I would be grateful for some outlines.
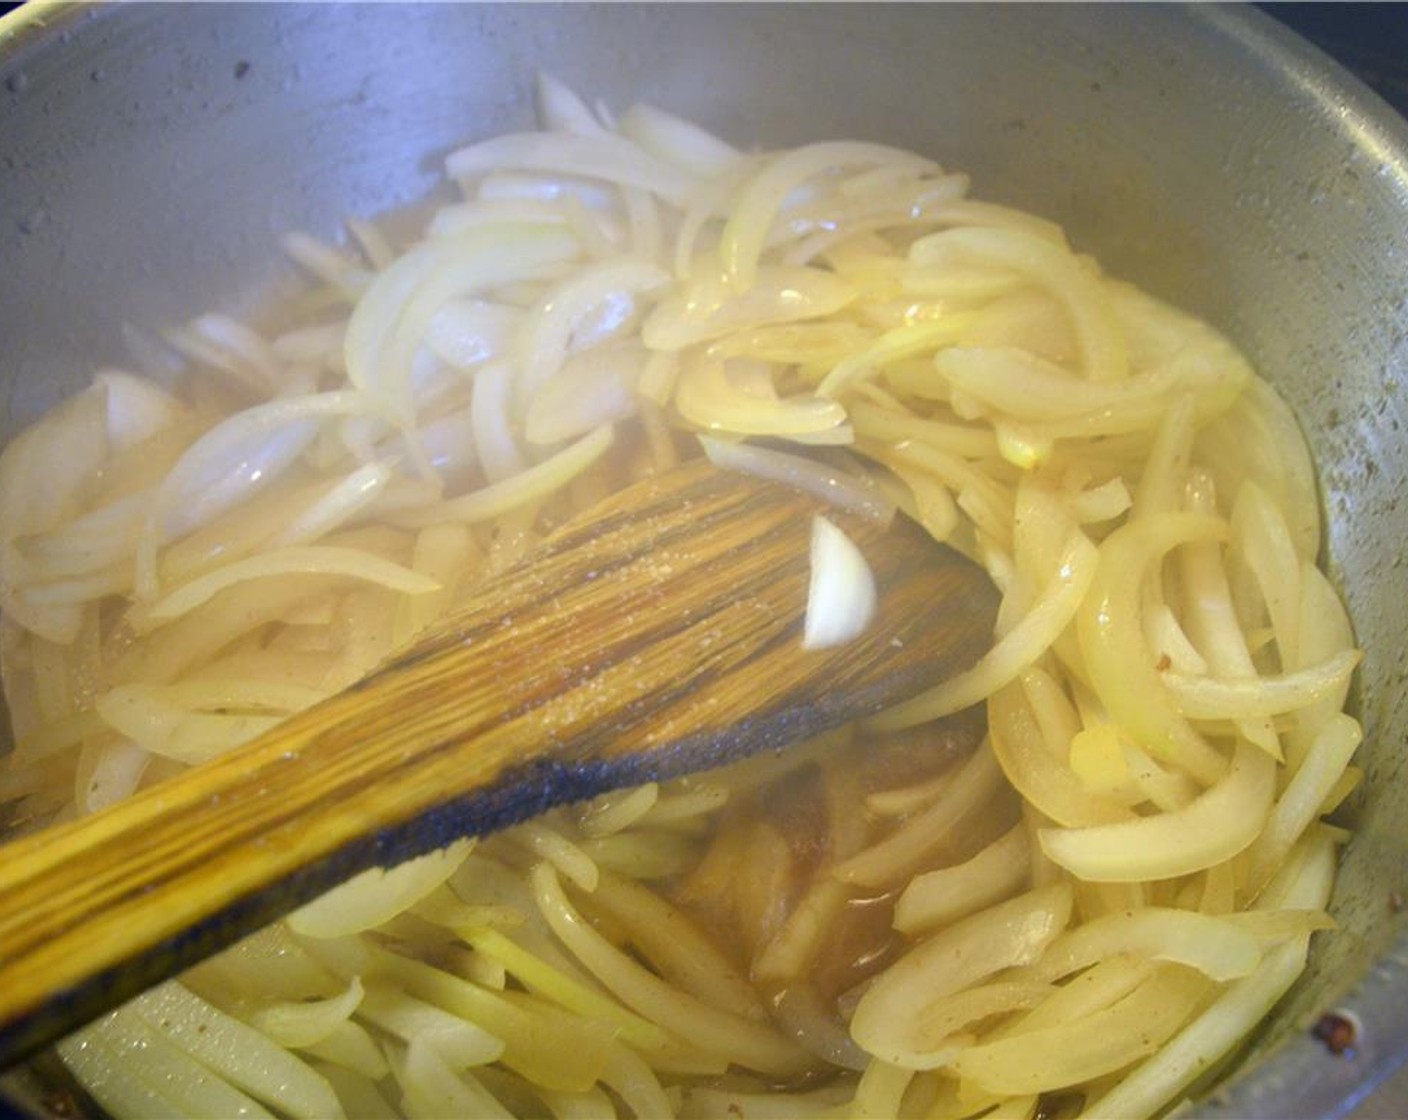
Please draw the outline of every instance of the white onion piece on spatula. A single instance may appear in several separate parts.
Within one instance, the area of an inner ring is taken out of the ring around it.
[[[823,649],[849,642],[862,633],[874,615],[877,595],[873,573],[859,549],[843,531],[825,517],[813,517],[810,553],[810,577],[808,602],[804,625],[803,646],[807,649]]]

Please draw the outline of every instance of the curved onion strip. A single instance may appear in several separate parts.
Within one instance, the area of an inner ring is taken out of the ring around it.
[[[920,1018],[925,1037],[938,1040],[938,1046],[943,1046],[947,1040],[960,1041],[954,1037],[966,1026],[991,1017],[1029,1009],[1049,998],[1057,989],[1047,983],[1015,978],[1023,971],[1019,969],[1009,973],[1003,972],[1003,979],[984,984],[969,986],[938,999],[925,1008]]]
[[[1223,493],[1235,497],[1244,478],[1252,480],[1270,496],[1284,516],[1295,547],[1302,559],[1313,563],[1321,544],[1321,506],[1314,468],[1305,436],[1288,404],[1268,381],[1255,377],[1248,382],[1236,405],[1200,429],[1196,446],[1197,455],[1214,470]]]
[[[250,740],[281,722],[283,715],[211,714],[192,711],[171,703],[156,687],[118,685],[96,699],[95,710],[106,724],[149,752],[190,764],[207,760]]]
[[[55,642],[72,643],[82,623],[77,607],[31,608],[15,595],[16,586],[22,581],[23,559],[15,545],[15,539],[54,528],[79,511],[75,508],[80,492],[107,455],[106,399],[101,389],[91,388],[65,402],[11,440],[0,455],[0,601],[7,617]],[[43,485],[33,484],[42,477]]]
[[[720,261],[735,291],[745,291],[753,285],[758,261],[770,227],[791,193],[808,179],[830,170],[891,164],[912,168],[916,174],[938,171],[937,165],[912,153],[876,144],[853,142],[823,142],[792,149],[772,157],[747,181],[737,197],[720,239]]]
[[[365,992],[359,978],[353,976],[342,993],[323,999],[275,1002],[255,1009],[249,1017],[250,1024],[284,1047],[308,1047],[324,1039],[348,1019],[362,1001]]]
[[[196,996],[178,982],[170,982],[140,995],[128,1005],[153,1031],[165,1036],[210,1070],[257,1099],[273,1105],[290,1117],[310,1118],[336,1115],[341,1111],[330,1085],[304,1062],[257,1031]]]
[[[1002,789],[1002,773],[990,750],[984,745],[974,752],[930,806],[913,816],[889,836],[836,865],[830,873],[840,881],[868,886],[889,886],[902,882],[921,868],[930,856],[944,847],[954,834],[972,825],[974,818],[990,811],[990,802]]]
[[[481,928],[460,930],[465,941],[477,951],[497,960],[531,991],[545,995],[569,1010],[586,1017],[607,1020],[615,1025],[623,1039],[649,1050],[659,1050],[669,1037],[661,1028],[628,1010],[615,1001],[536,956],[508,936],[494,929]]]
[[[1174,1034],[1197,1009],[1207,992],[1207,983],[1168,965],[1112,1006],[1075,1022],[1028,1032],[965,1050],[951,1063],[951,1069],[962,1079],[990,1092],[1015,1094],[1036,1093],[1089,1081],[1122,1068],[1156,1051],[1163,1041]]]
[[[816,389],[818,396],[833,397],[857,378],[873,374],[886,364],[937,350],[956,340],[971,323],[973,317],[963,314],[948,314],[934,320],[895,328],[882,335],[863,351],[851,355],[836,364]]]
[[[587,469],[611,447],[614,435],[611,425],[604,425],[540,462],[512,477],[493,483],[478,490],[424,509],[408,510],[395,515],[390,519],[397,524],[418,528],[450,520],[471,524],[485,522],[545,498]]]
[[[1285,671],[1305,667],[1300,641],[1299,606],[1302,595],[1300,573],[1302,563],[1285,517],[1261,487],[1249,478],[1237,491],[1230,519],[1231,536],[1230,551],[1233,559],[1251,573],[1272,626],[1281,667]]]
[[[1112,435],[1155,427],[1175,399],[1191,392],[1200,418],[1218,414],[1232,403],[1251,376],[1250,368],[1234,353],[1220,361],[1193,354],[1182,355],[1166,364],[1117,382],[1090,382],[1049,361],[1016,348],[980,348],[953,346],[935,354],[935,369],[955,391],[983,404],[990,413],[1040,425],[1052,435]]]
[[[416,405],[412,389],[412,364],[441,308],[452,298],[470,296],[483,289],[539,275],[547,268],[570,259],[578,251],[576,238],[554,226],[505,224],[470,231],[456,237],[434,241],[413,249],[376,277],[356,305],[345,329],[344,352],[348,381],[367,396],[398,425],[409,426],[415,421]]]
[[[1154,1055],[1088,1106],[1090,1115],[1118,1120],[1134,1120],[1154,1114],[1240,1044],[1282,998],[1305,968],[1310,937],[1302,934],[1270,950],[1256,972],[1234,984]],[[1320,842],[1303,849],[1309,857],[1287,885],[1287,896],[1281,904],[1318,908],[1326,903],[1336,863],[1332,843]]]
[[[682,1037],[700,1047],[765,1072],[794,1075],[806,1069],[810,1060],[772,1028],[710,1006],[666,983],[608,942],[570,903],[550,865],[537,864],[529,876],[542,913],[556,935],[581,963],[626,1005],[652,1022],[666,1024]]]
[[[1210,677],[1192,677],[1171,671],[1162,675],[1178,709],[1185,716],[1195,719],[1245,719],[1281,715],[1307,707],[1344,689],[1363,656],[1359,650],[1345,650],[1312,667],[1281,675],[1227,680]]]
[[[956,258],[974,264],[1009,269],[1038,284],[1064,307],[1075,329],[1084,375],[1092,382],[1117,382],[1128,376],[1128,359],[1124,339],[1112,312],[1101,278],[1087,265],[1064,248],[1017,228],[954,228],[920,239],[910,247],[909,260],[916,265],[943,263]]]
[[[1247,887],[1250,894],[1255,895],[1285,858],[1295,843],[1320,812],[1320,807],[1345,769],[1362,739],[1362,729],[1357,721],[1341,713],[1330,718],[1316,736],[1307,754],[1272,808],[1263,829],[1249,849],[1247,856]]]
[[[688,915],[651,890],[623,877],[605,873],[592,896],[593,903],[630,933],[633,946],[663,975],[704,1002],[753,1021],[766,1022],[767,1014],[759,995],[745,977],[714,944],[710,937]]]
[[[861,515],[879,524],[888,524],[896,509],[871,478],[857,476],[805,456],[701,434],[698,438],[706,455],[714,465],[727,470],[734,470],[785,484],[820,498],[841,509]]]
[[[359,1018],[370,1025],[408,1042],[419,1040],[431,1044],[440,1055],[459,1069],[491,1063],[501,1058],[506,1048],[504,1041],[476,1024],[416,998],[385,984],[373,984],[367,990],[358,1010]]]
[[[1098,551],[1082,533],[1072,532],[1058,563],[1056,573],[1029,610],[974,666],[913,699],[893,707],[868,721],[876,730],[894,731],[963,710],[1015,680],[1018,675],[1046,652],[1076,615],[1096,574]]]
[[[585,136],[598,136],[606,134],[606,128],[578,94],[553,75],[540,71],[537,75],[535,89],[538,120],[543,129],[550,131],[570,132]]]
[[[218,593],[243,581],[286,574],[313,574],[339,576],[368,581],[409,595],[436,591],[440,585],[428,577],[378,556],[358,549],[329,545],[306,545],[273,549],[224,566],[183,584],[131,619],[139,634],[180,616],[207,602]]]
[[[1096,963],[1055,988],[1051,995],[1031,1010],[989,1031],[985,1036],[985,1041],[994,1041],[1053,1026],[1082,1019],[1117,1002],[1151,977],[1159,966],[1154,962],[1129,956],[1114,956]],[[1011,979],[1022,978],[1025,970],[1019,968],[1006,976]]]
[[[319,938],[340,937],[376,926],[413,905],[436,889],[454,873],[472,850],[474,841],[462,840],[447,847],[390,868],[371,868],[291,913],[287,919],[288,927],[300,935]]]
[[[1157,669],[1157,655],[1148,649],[1142,633],[1141,587],[1146,576],[1167,551],[1195,540],[1219,539],[1226,534],[1221,520],[1192,514],[1166,514],[1130,522],[1102,541],[1096,577],[1077,615],[1077,632],[1090,682],[1107,706],[1111,717],[1134,739],[1158,758],[1181,766],[1205,785],[1216,779],[1223,769],[1222,759],[1180,714]]]
[[[1070,767],[1048,750],[1021,682],[1011,682],[989,699],[990,740],[993,752],[1009,782],[1032,805],[1061,826],[1076,828],[1134,820],[1136,815],[1114,798],[1093,792]]]
[[[699,126],[649,105],[638,103],[628,109],[617,122],[617,131],[635,142],[638,146],[652,155],[703,179],[712,179],[729,172],[745,158],[740,151]]]
[[[353,414],[365,410],[363,395],[349,389],[289,398],[278,398],[234,414],[199,437],[185,451],[160,484],[148,508],[145,526],[136,553],[136,586],[139,597],[150,598],[158,593],[156,558],[158,548],[168,535],[187,533],[267,486],[312,442],[323,419]]]
[[[1049,858],[1079,877],[1094,882],[1131,882],[1167,879],[1199,871],[1237,855],[1251,843],[1262,828],[1275,791],[1276,763],[1253,745],[1240,742],[1226,776],[1185,808],[1131,821],[1078,829],[1043,829],[1038,833],[1042,849]]]
[[[335,480],[318,500],[300,513],[266,541],[269,547],[290,546],[317,539],[337,528],[366,508],[384,491],[394,476],[393,464],[387,461],[376,461],[359,467],[340,479]]]
[[[1233,922],[1190,911],[1153,906],[1138,910],[1106,915],[1089,920],[1057,938],[1037,962],[1022,972],[1022,979],[1050,983],[1112,956],[1131,955],[1193,967],[1216,982],[1248,976],[1259,964],[1261,957],[1256,937]]]
[[[507,1047],[501,1062],[509,1069],[548,1089],[572,1092],[586,1091],[596,1083],[611,1052],[617,1031],[614,1026],[577,1017],[530,997],[513,999],[452,974],[377,946],[364,937],[348,939],[310,940],[304,943],[315,956],[344,977],[360,973],[366,981],[391,980],[415,997],[462,1017],[503,1039]]]
[[[815,268],[766,266],[760,268],[754,284],[741,293],[731,293],[720,278],[706,272],[661,302],[650,312],[641,329],[642,340],[652,350],[677,350],[720,339],[737,332],[817,319],[834,314],[857,299],[857,288],[832,273]]]
[[[1020,824],[962,864],[927,872],[911,879],[897,900],[893,922],[895,929],[910,935],[945,926],[1004,899],[1024,887],[1030,875],[1030,847],[1024,826]]]
[[[861,1046],[881,1060],[912,1069],[936,1068],[947,1064],[953,1055],[948,1047],[938,1052],[931,1048],[945,1041],[943,1035],[931,1036],[926,1029],[925,1014],[933,1003],[1003,969],[1034,961],[1068,923],[1074,896],[1069,885],[1055,884],[1023,894],[970,917],[914,947],[875,979],[857,1005],[851,1024],[852,1035]]]
[[[520,409],[526,407],[538,389],[561,368],[573,346],[590,346],[619,331],[636,311],[637,297],[651,293],[669,282],[669,274],[653,263],[626,258],[580,267],[568,279],[545,290],[536,307],[521,320],[517,348],[520,370],[515,380],[516,400]]]
[[[1242,1041],[1281,999],[1305,967],[1309,938],[1301,936],[1271,950],[1255,973],[1232,985],[1210,1007],[1185,1025],[1150,1058],[1121,1079],[1114,1087],[1087,1105],[1088,1114],[1112,1120],[1138,1120],[1156,1113]]]
[[[636,410],[635,388],[648,360],[646,351],[633,341],[597,346],[568,358],[530,399],[524,419],[524,436],[528,443],[540,446],[557,444],[578,437],[595,428],[631,416]]]
[[[646,189],[677,205],[687,199],[696,181],[695,177],[656,158],[626,137],[612,135],[584,136],[563,132],[505,134],[452,152],[445,161],[448,174],[457,180],[470,180],[509,168],[538,172],[586,177]]]
[[[788,437],[837,429],[845,420],[845,410],[836,402],[813,397],[799,397],[769,400],[744,391],[730,377],[728,363],[708,356],[702,356],[683,367],[676,384],[674,403],[683,418],[705,430]]]
[[[474,1117],[478,1120],[512,1120],[512,1112],[467,1071],[453,1069],[433,1043],[416,1036],[403,1048],[396,1044],[384,1047],[389,1065],[400,1087],[406,1113],[415,1116],[459,1116]]]

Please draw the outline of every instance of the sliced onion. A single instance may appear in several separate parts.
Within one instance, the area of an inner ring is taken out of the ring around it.
[[[376,926],[412,906],[443,884],[459,867],[472,850],[473,840],[459,840],[448,847],[408,861],[391,868],[371,868],[295,911],[286,919],[291,929],[303,936],[321,938],[340,937]]]
[[[824,517],[813,517],[810,557],[811,573],[803,639],[804,649],[817,650],[844,644],[859,636],[870,623],[876,608],[877,592],[873,574],[864,556],[852,540],[836,525]]]
[[[848,473],[808,457],[701,434],[698,438],[708,458],[719,468],[737,471],[788,485],[822,499],[841,509],[861,515],[881,525],[889,524],[896,508],[872,479]]]
[[[185,411],[185,406],[151,379],[118,370],[107,369],[99,372],[93,380],[106,391],[108,440],[113,451],[120,451],[140,443],[165,428]]]
[[[517,309],[481,300],[453,299],[444,304],[431,320],[427,342],[430,348],[440,359],[456,369],[469,369],[504,353],[510,344],[513,332],[523,313]]]
[[[582,136],[603,136],[606,131],[601,122],[578,94],[564,83],[550,74],[541,71],[537,76],[536,91],[537,113],[539,121],[545,130],[571,133]]]
[[[686,199],[695,185],[695,177],[657,159],[626,138],[608,135],[588,137],[566,132],[505,134],[453,152],[445,162],[450,177],[465,181],[508,168],[582,176],[616,184],[645,188],[678,205]]]
[[[738,150],[699,126],[646,104],[636,104],[624,113],[618,123],[618,131],[633,140],[643,149],[666,162],[698,176],[712,179],[733,169],[744,157]]]

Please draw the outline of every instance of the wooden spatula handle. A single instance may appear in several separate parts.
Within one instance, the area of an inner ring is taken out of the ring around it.
[[[905,698],[971,664],[989,644],[997,596],[981,571],[900,518],[890,529],[828,511],[862,546],[881,588],[878,615],[861,639],[835,649],[805,653],[799,646],[809,575],[810,499],[783,487],[692,466],[644,484],[564,528],[529,563],[493,581],[467,608],[366,680],[247,745],[91,817],[0,847],[0,1062],[9,1062],[295,907],[364,868],[398,862],[462,836],[493,831],[555,805],[640,781],[693,770],[800,739]]]

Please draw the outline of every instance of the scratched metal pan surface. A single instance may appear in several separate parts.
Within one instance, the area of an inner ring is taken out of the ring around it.
[[[1392,902],[1408,885],[1408,790],[1403,541],[1408,535],[1408,454],[1408,126],[1355,80],[1254,10],[1174,6],[724,5],[140,5],[41,8],[31,3],[0,23],[0,439],[85,382],[95,364],[123,356],[131,329],[156,330],[209,307],[247,311],[291,281],[274,247],[290,229],[333,235],[341,218],[403,206],[435,189],[441,156],[454,145],[528,123],[533,74],[543,68],[620,108],[642,98],[703,121],[736,141],[771,145],[850,135],[909,146],[974,174],[974,194],[1030,208],[1061,222],[1112,270],[1208,317],[1240,342],[1296,408],[1322,464],[1327,553],[1367,651],[1357,700],[1368,731],[1361,759],[1369,778],[1357,800],[1333,910],[1341,929],[1318,937],[1310,973],[1224,1083],[1189,1110],[1208,1117],[1339,1116],[1352,1110],[1408,1053],[1408,933]],[[1328,1008],[1352,1010],[1362,1027],[1353,1056],[1332,1056],[1307,1025]]]

